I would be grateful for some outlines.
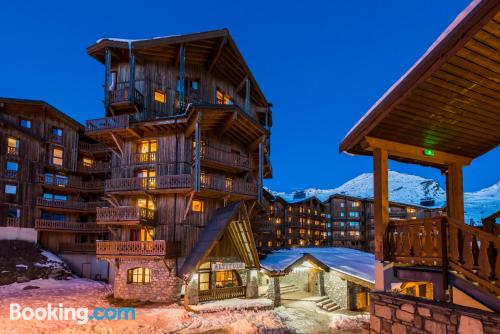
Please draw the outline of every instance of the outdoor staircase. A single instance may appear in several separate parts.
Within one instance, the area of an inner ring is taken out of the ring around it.
[[[281,284],[280,287],[280,293],[283,294],[295,292],[299,291],[298,287],[292,284]]]
[[[326,296],[325,296],[320,299],[316,301],[316,306],[327,312],[332,312],[341,309],[341,307],[328,297]]]

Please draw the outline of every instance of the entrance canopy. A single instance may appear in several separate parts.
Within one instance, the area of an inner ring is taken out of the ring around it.
[[[455,163],[466,166],[473,159],[484,154],[498,146],[500,142],[500,5],[498,1],[484,0],[476,0],[471,3],[452,23],[408,72],[385,93],[350,131],[340,145],[340,151],[353,154],[372,155],[374,146],[386,148],[391,159],[431,166],[440,167]]]
[[[303,265],[306,261],[326,271],[334,272],[346,279],[353,281],[365,286],[370,286],[374,284],[375,280],[374,267],[375,263],[375,259],[373,254],[349,248],[325,247],[319,248],[300,248],[284,249],[272,252],[260,261],[261,267],[271,275],[285,275],[294,269],[294,267]]]

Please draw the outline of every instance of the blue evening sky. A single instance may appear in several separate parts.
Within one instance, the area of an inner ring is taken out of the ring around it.
[[[369,108],[418,58],[467,4],[468,0],[348,1],[132,1],[3,1],[1,11],[0,96],[45,100],[82,122],[103,115],[102,96],[103,66],[86,55],[86,47],[103,37],[144,38],[225,28],[229,29],[269,101],[274,103],[274,125],[272,131],[272,157],[274,178],[266,184],[275,190],[288,191],[298,188],[313,187],[332,188],[362,173],[372,171],[371,158],[351,157],[338,153],[338,143],[352,126]],[[474,162],[464,173],[464,190],[473,191],[486,187],[499,180],[500,153],[497,149]],[[389,165],[394,170],[438,179],[443,184],[440,174],[432,169],[396,163]]]

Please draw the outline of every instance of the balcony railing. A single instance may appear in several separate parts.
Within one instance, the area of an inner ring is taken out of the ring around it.
[[[122,115],[114,116],[90,120],[86,121],[85,131],[90,133],[93,132],[110,130],[121,129],[126,129],[129,125],[129,115],[126,114]]]
[[[7,155],[15,156],[19,156],[19,149],[15,147],[10,147],[9,145],[7,148]]]
[[[65,252],[86,253],[95,253],[96,251],[96,244],[94,243],[59,243],[59,252]]]
[[[16,217],[7,217],[3,220],[5,220],[5,225],[3,226],[10,227],[20,227],[20,218]]]
[[[110,150],[107,146],[100,143],[96,143],[90,144],[92,143],[79,142],[78,146],[80,151],[90,153],[92,154],[109,152]]]
[[[246,297],[246,286],[235,286],[237,287],[217,288],[203,291],[199,291],[198,296],[199,294],[199,301],[201,302],[213,300],[218,300],[234,298],[242,297]]]
[[[156,211],[151,209],[146,208],[142,208],[130,206],[124,206],[120,207],[100,207],[96,209],[96,218],[97,224],[112,224],[133,225],[142,223],[147,224],[153,224],[156,220]]]
[[[167,242],[164,240],[156,240],[152,241],[96,241],[96,253],[98,257],[154,257],[162,257],[173,258],[179,256],[180,252],[180,244],[177,242]]]
[[[208,190],[212,190],[236,194],[254,196],[257,194],[257,184],[237,179],[233,179],[218,175],[210,174],[201,174],[201,188]]]
[[[94,162],[90,164],[82,161],[78,161],[77,169],[79,172],[90,173],[102,173],[109,172],[111,168],[111,166],[110,162],[104,161],[94,161]]]
[[[156,152],[147,152],[145,153],[135,153],[134,156],[134,163],[137,164],[143,164],[152,163],[156,162]]]
[[[115,90],[108,91],[109,103],[110,105],[117,104],[125,103],[130,101],[130,91],[129,87],[123,87]],[[133,90],[134,97],[133,95],[133,102],[138,106],[141,111],[144,106],[144,97],[135,87]]]
[[[16,179],[18,175],[18,171],[7,170],[3,170],[1,174],[2,177],[12,179]]]
[[[75,210],[82,211],[94,211],[98,207],[103,206],[107,204],[107,202],[84,202],[50,199],[44,198],[39,196],[36,200],[36,205],[39,206],[51,207],[58,208]]]
[[[202,146],[200,154],[201,158],[207,160],[227,165],[232,167],[244,169],[250,169],[250,161],[248,156],[241,154],[226,151],[209,146]]]
[[[105,185],[105,189],[107,192],[126,191],[148,190],[149,191],[155,190],[178,189],[192,188],[192,176],[189,174],[182,174],[180,175],[165,175],[150,177],[121,178],[115,179],[107,179]]]
[[[81,179],[69,177],[70,178],[63,178],[56,176],[41,174],[37,175],[37,182],[47,185],[55,186],[63,188],[67,187],[72,188],[80,189],[88,191],[93,190],[104,190],[104,181],[100,180],[94,181],[82,181]]]
[[[106,227],[92,223],[77,222],[65,221],[49,220],[43,219],[35,219],[35,229],[41,230],[54,231],[68,231],[91,232],[103,232],[107,231]]]

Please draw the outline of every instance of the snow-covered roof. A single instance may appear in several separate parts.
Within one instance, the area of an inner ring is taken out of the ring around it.
[[[353,249],[348,248],[334,247],[311,248],[306,247],[302,248],[298,248],[284,249],[272,252],[260,261],[261,267],[270,272],[284,272],[291,268],[288,268],[306,255],[312,256],[316,260],[328,267],[335,270],[354,277],[371,283],[375,283],[375,276],[374,271],[375,259],[374,254]]]

